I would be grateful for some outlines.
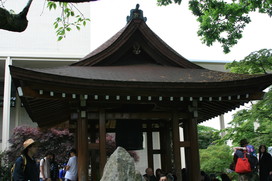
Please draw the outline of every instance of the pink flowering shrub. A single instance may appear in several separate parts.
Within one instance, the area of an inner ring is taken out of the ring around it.
[[[7,151],[8,159],[12,164],[18,156],[20,156],[21,152],[23,148],[23,142],[28,139],[31,138],[39,143],[38,150],[38,155],[35,156],[39,159],[43,158],[46,152],[51,152],[55,154],[55,158],[57,163],[62,164],[67,162],[69,157],[68,152],[71,148],[74,148],[74,134],[70,133],[68,129],[61,129],[51,128],[46,130],[42,130],[38,128],[36,128],[25,126],[19,126],[13,129],[13,133],[10,140],[9,139],[10,145],[10,149]],[[106,148],[107,156],[109,156],[116,150],[115,134],[106,134]],[[136,152],[132,151],[128,151],[135,161],[139,161],[139,157]],[[99,139],[95,140],[98,144]]]
[[[39,128],[35,128],[26,126],[17,126],[13,131],[13,133],[10,140],[9,141],[11,145],[9,150],[7,151],[8,157],[11,162],[14,162],[16,158],[20,155],[23,148],[23,145],[22,147],[24,141],[30,138],[34,139],[35,141],[39,143],[38,155],[35,156],[38,158],[43,158],[46,152],[50,152],[54,153],[56,157],[56,161],[61,164],[66,162],[68,159],[68,152],[74,145],[74,138],[73,134],[70,133],[68,129],[60,129],[52,128],[45,130],[40,130]]]

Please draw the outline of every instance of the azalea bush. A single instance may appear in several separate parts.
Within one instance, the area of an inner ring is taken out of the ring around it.
[[[0,152],[0,181],[3,181],[10,180],[10,170],[12,165],[7,160],[7,156],[6,152]]]
[[[70,149],[74,148],[74,134],[70,133],[68,129],[62,129],[52,128],[44,130],[37,128],[30,127],[26,126],[19,126],[13,129],[13,133],[10,140],[10,149],[6,152],[9,162],[14,163],[17,157],[20,156],[21,152],[23,149],[23,142],[28,139],[31,138],[39,143],[38,150],[37,158],[43,158],[46,152],[51,152],[55,154],[55,158],[57,163],[62,164],[67,162],[69,158],[69,154],[68,153]],[[116,147],[115,138],[115,134],[106,134],[106,148],[107,156],[109,156],[115,151]],[[139,157],[135,151],[129,151],[130,155],[134,158],[135,162],[139,160]],[[100,141],[97,139],[97,143]]]
[[[10,162],[14,162],[19,155],[20,155],[23,148],[23,142],[28,139],[31,138],[38,142],[39,143],[37,158],[43,158],[46,152],[51,152],[55,154],[56,156],[56,161],[61,164],[66,163],[69,157],[68,152],[68,151],[74,147],[74,134],[70,133],[68,129],[59,129],[53,128],[45,130],[42,130],[38,128],[36,128],[25,126],[19,126],[14,129],[10,140],[9,140],[11,145],[9,150],[7,152],[8,158]]]

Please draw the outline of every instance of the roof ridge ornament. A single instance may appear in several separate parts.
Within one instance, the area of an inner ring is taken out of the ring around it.
[[[147,20],[147,18],[143,16],[143,11],[139,9],[139,6],[141,5],[137,4],[136,3],[136,7],[135,9],[131,9],[130,12],[130,16],[127,16],[127,22],[128,24],[131,20],[136,19],[140,19],[144,21],[145,23]]]

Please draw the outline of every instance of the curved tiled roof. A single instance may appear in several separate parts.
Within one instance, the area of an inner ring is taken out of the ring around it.
[[[43,69],[27,69],[37,72],[54,75],[85,79],[88,80],[119,81],[124,82],[147,82],[170,83],[216,83],[223,82],[240,81],[264,76],[266,75],[257,75],[239,74],[224,72],[215,71],[206,69],[182,69],[178,67],[165,66],[146,64],[147,65],[115,66],[93,66],[89,67],[77,66],[71,66],[59,67]]]
[[[128,46],[133,47],[136,42],[141,48],[147,51],[150,57],[154,57],[155,61],[159,61],[163,65],[167,64],[184,68],[195,68],[199,69],[203,68],[195,64],[194,64],[179,54],[173,49],[169,46],[161,39],[148,27],[144,21],[136,19],[131,21],[122,29],[111,38],[95,50],[86,56],[78,62],[71,65],[72,66],[89,66],[106,65],[110,65],[102,61],[109,57],[114,55],[114,53],[123,49],[126,51]],[[163,57],[164,61],[156,60],[161,58],[156,56],[157,54]]]

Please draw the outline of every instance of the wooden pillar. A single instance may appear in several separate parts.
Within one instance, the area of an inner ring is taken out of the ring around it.
[[[98,175],[98,169],[96,161],[97,155],[97,150],[93,149],[90,150],[91,172],[91,180],[99,180]],[[95,143],[96,141],[96,129],[95,125],[96,125],[94,120],[93,119],[90,123],[90,139],[91,143]]]
[[[81,111],[78,121],[77,126],[77,134],[78,144],[77,142],[78,148],[77,152],[78,154],[78,177],[79,181],[84,181],[88,180],[88,170],[89,164],[88,160],[89,156],[88,143],[88,126],[86,117],[83,116]]]
[[[181,160],[180,147],[180,143],[179,126],[179,122],[178,117],[176,112],[173,113],[172,122],[172,132],[173,146],[174,162],[175,172],[176,170],[177,181],[182,181],[181,168]]]
[[[163,171],[170,172],[172,170],[171,165],[171,147],[170,143],[172,143],[169,141],[171,137],[170,136],[170,130],[169,125],[170,124],[166,123],[161,127],[160,128],[160,133],[159,131],[160,136],[160,140],[161,158],[161,168]]]
[[[188,119],[188,126],[190,135],[189,140],[190,138],[190,169],[189,174],[190,180],[200,180],[200,165],[199,154],[198,137],[197,123],[197,119],[193,118],[192,117],[189,121]]]
[[[101,178],[103,174],[103,170],[106,163],[106,125],[105,114],[105,110],[100,110],[99,115],[99,143],[100,159],[99,163],[100,171],[100,176]]]
[[[152,123],[147,123],[147,153],[148,163],[148,167],[153,169],[154,171],[154,167],[153,152],[153,143],[152,128]]]

